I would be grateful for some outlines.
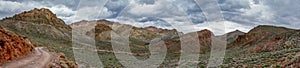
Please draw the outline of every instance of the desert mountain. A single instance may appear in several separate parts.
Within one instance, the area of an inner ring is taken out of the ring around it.
[[[157,38],[161,38],[165,43],[166,44],[169,51],[169,52],[176,53],[180,53],[181,46],[180,45],[180,37],[188,36],[189,34],[196,33],[198,34],[199,41],[201,50],[200,53],[202,53],[202,54],[210,52],[211,44],[211,38],[214,37],[218,37],[220,36],[216,36],[209,30],[207,30],[207,29],[195,32],[184,34],[175,30],[173,30],[158,28],[153,26],[143,27],[145,28],[135,27],[130,25],[122,24],[116,22],[112,22],[105,20],[97,20],[93,21],[84,21],[76,22],[70,25],[73,29],[82,29],[86,30],[85,28],[96,24],[95,29],[91,29],[86,32],[82,33],[91,37],[93,37],[92,34],[93,36],[92,32],[96,32],[94,36],[96,40],[98,43],[99,49],[104,50],[102,49],[108,50],[112,50],[110,40],[111,42],[111,36],[110,31],[115,31],[113,30],[112,29],[112,25],[119,26],[127,26],[132,27],[132,31],[130,33],[129,39],[131,48],[134,52],[134,50],[139,51],[147,51],[147,46],[145,45],[148,45],[152,39]],[[220,37],[227,37],[229,42],[235,41],[236,38],[240,35],[242,35],[246,33],[237,30],[229,33],[222,36]]]
[[[295,31],[295,29],[293,29],[282,27],[267,25],[260,25],[250,30],[248,33],[263,33],[276,34],[287,33],[285,32]]]
[[[274,51],[282,49],[297,47],[299,47],[298,45],[294,44],[295,45],[289,44],[286,43],[299,43],[299,41],[295,41],[295,40],[299,40],[299,31],[292,29],[281,27],[266,25],[260,25],[249,31],[249,32],[242,35],[238,35],[238,37],[233,42],[229,42],[228,48],[238,49],[242,49],[246,48],[245,52],[265,52]]]
[[[200,47],[200,54],[205,55],[210,54],[212,44],[211,43],[213,38],[227,38],[227,49],[226,54],[229,54],[224,61],[224,66],[228,65],[231,66],[237,66],[251,61],[242,60],[241,58],[249,57],[248,54],[253,55],[256,55],[248,59],[261,59],[256,57],[265,57],[265,55],[260,55],[255,53],[267,52],[266,54],[270,55],[268,52],[279,51],[283,51],[284,53],[277,52],[272,54],[280,55],[285,56],[291,56],[295,52],[286,51],[286,49],[290,49],[299,48],[298,46],[300,45],[299,30],[290,29],[288,28],[280,27],[265,25],[261,25],[256,27],[247,33],[238,30],[219,36],[214,35],[211,31],[207,29],[191,33],[183,34],[175,30],[162,29],[152,26],[142,28],[124,24],[121,24],[116,22],[112,22],[105,20],[97,20],[93,21],[82,21],[69,25],[74,29],[83,29],[88,26],[95,25],[95,30],[91,29],[86,32],[81,33],[91,37],[94,35],[94,39],[96,39],[96,43],[98,50],[99,55],[105,58],[109,58],[109,60],[105,59],[102,59],[103,64],[109,67],[116,64],[119,66],[120,64],[116,62],[111,63],[111,60],[117,60],[111,57],[115,57],[112,52],[111,39],[111,32],[117,32],[111,27],[117,26],[120,31],[130,30],[121,26],[132,27],[132,31],[130,32],[129,41],[129,45],[132,52],[128,53],[133,55],[137,58],[142,60],[146,58],[150,55],[148,48],[149,42],[150,41],[155,38],[161,38],[165,43],[167,45],[168,53],[167,59],[176,59],[178,54],[180,54],[181,46],[181,42],[180,38],[183,37],[188,36],[191,34],[196,33],[198,34],[197,38],[199,39]],[[285,57],[276,57],[281,60],[271,60],[273,61],[285,63],[283,66],[290,66],[286,64],[296,65],[293,63],[299,61],[297,60],[290,62],[282,62],[284,61],[288,61],[292,60]],[[252,61],[257,63],[257,67],[262,67],[262,64],[273,64],[273,62],[265,63],[267,61],[271,61],[269,57],[263,58],[259,61]],[[209,59],[204,56],[202,59],[203,60]],[[201,63],[206,64],[206,61],[201,61]],[[244,63],[237,64],[234,62],[242,62]],[[166,64],[173,63],[171,62],[166,62]],[[238,55],[232,57],[231,55]],[[239,55],[246,55],[245,57]],[[95,34],[91,33],[95,31]]]
[[[227,48],[229,50],[241,50],[241,52],[266,52],[278,50],[292,47],[296,47],[296,45],[287,45],[287,43],[297,43],[297,41],[291,41],[291,39],[297,40],[297,38],[295,37],[289,37],[293,35],[297,37],[297,30],[293,29],[286,28],[267,25],[259,25],[251,30],[247,33],[238,30],[230,32],[220,36],[215,36],[210,30],[204,29],[206,30],[197,31],[198,36],[201,50],[200,52],[202,53],[206,53],[210,52],[211,44],[211,39],[212,37],[221,38],[226,38],[228,43]],[[147,27],[143,28],[135,27],[130,25],[122,24],[116,22],[112,22],[105,20],[96,20],[94,21],[82,21],[74,23],[70,25],[72,28],[76,28],[81,27],[79,28],[90,26],[91,22],[92,22],[96,23],[95,30],[91,30],[83,34],[90,35],[92,35],[91,32],[95,32],[95,39],[100,42],[105,42],[108,44],[110,43],[110,35],[111,35],[109,31],[113,31],[112,29],[112,25],[123,26],[128,26],[132,27],[131,35],[129,36],[130,38],[130,43],[132,47],[132,49],[136,49],[139,50],[147,48],[145,45],[149,44],[149,40],[150,41],[155,38],[162,38],[165,42],[167,45],[168,49],[177,54],[179,49],[180,51],[180,37],[186,36],[192,33],[183,34],[174,30],[163,29],[152,26]],[[111,46],[108,45],[103,47],[100,47],[100,49],[110,49],[112,48],[106,48]]]
[[[9,30],[13,31],[18,34],[22,36],[28,37],[34,41],[38,41],[34,39],[41,39],[58,40],[56,39],[70,40],[70,32],[71,28],[67,25],[64,22],[64,21],[56,17],[56,15],[52,13],[49,9],[43,8],[39,9],[34,9],[30,11],[26,11],[19,14],[14,15],[13,17],[9,17],[2,20],[0,25]]]
[[[6,30],[1,27],[0,28],[0,64],[5,62],[17,59],[25,56],[29,54],[34,50],[34,46],[29,39],[21,37],[12,32]]]
[[[129,27],[131,28],[130,37],[129,35],[130,45],[131,46],[133,51],[135,50],[138,51],[143,51],[147,50],[147,46],[145,45],[148,45],[152,39],[157,38],[161,38],[164,40],[165,40],[176,37],[180,32],[178,32],[175,30],[171,30],[159,28],[157,28],[153,26],[146,27],[144,28],[131,26],[131,25],[116,23],[118,22],[112,22],[105,20],[96,20],[92,21],[82,21],[71,24],[69,25],[74,29],[80,29],[87,30],[87,32],[79,32],[81,33],[88,36],[93,37],[93,31],[95,34],[94,36],[96,40],[98,45],[98,48],[103,50],[103,49],[111,51],[112,49],[110,45],[111,37],[111,31],[115,32],[112,27],[114,26],[117,27]],[[95,25],[95,29],[85,29],[85,28],[93,26],[94,25]],[[130,29],[127,29],[123,28],[123,29],[128,30]]]
[[[62,52],[65,53],[68,58],[72,58],[71,54],[72,55],[73,54],[71,48],[72,47],[71,42],[71,27],[66,24],[65,23],[64,21],[58,18],[57,17],[57,16],[48,9],[44,8],[38,9],[37,8],[32,10],[23,12],[19,14],[17,14],[12,17],[7,17],[0,21],[0,25],[4,28],[17,34],[23,37],[26,37],[31,40],[34,45],[39,46],[48,47],[50,50],[58,52]]]
[[[238,30],[230,32],[220,36],[216,36],[209,30],[204,29],[206,30],[197,31],[198,36],[201,50],[200,52],[204,54],[210,52],[211,44],[211,39],[212,37],[221,38],[226,38],[227,40],[227,50],[230,51],[234,51],[243,53],[262,52],[267,52],[279,50],[289,48],[293,48],[298,47],[299,43],[299,41],[294,41],[299,39],[296,33],[300,32],[296,30],[283,27],[272,26],[268,25],[259,25],[251,30],[247,33]],[[127,26],[131,26],[133,30],[132,31],[130,36],[130,43],[133,49],[141,50],[145,49],[147,51],[145,44],[146,45],[150,43],[148,42],[152,40],[150,39],[158,38],[162,38],[165,42],[166,43],[168,48],[171,52],[178,53],[180,49],[180,37],[182,37],[190,34],[192,33],[183,34],[183,35],[175,30],[170,30],[158,28],[151,26],[143,28],[136,27],[129,25],[122,24],[105,20],[98,20],[94,21],[83,21],[72,24],[71,23],[72,28],[79,27],[85,27],[89,25],[86,25],[91,23],[89,22],[96,22],[97,24],[95,28],[95,30],[91,30],[84,34],[89,35],[91,35],[91,32],[95,32],[95,39],[101,42],[105,42],[109,45],[102,47],[100,47],[100,49],[104,48],[105,49],[110,49],[112,48],[107,48],[110,44],[110,32],[108,31],[112,31],[112,25],[114,24],[119,26],[123,25]]]

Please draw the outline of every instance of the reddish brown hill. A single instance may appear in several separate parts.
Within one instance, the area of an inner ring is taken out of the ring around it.
[[[130,46],[131,44],[133,51],[134,49],[141,50],[146,50],[145,47],[146,49],[145,45],[148,45],[152,39],[157,38],[162,38],[170,51],[174,53],[178,53],[181,47],[180,46],[180,39],[179,39],[181,32],[176,31],[175,29],[173,30],[164,29],[151,26],[143,28],[136,27],[129,25],[112,22],[105,20],[97,20],[93,21],[82,21],[74,23],[70,25],[73,29],[79,28],[80,29],[85,29],[85,28],[94,24],[95,25],[96,23],[95,30],[91,30],[86,33],[83,33],[89,36],[92,35],[91,32],[95,32],[95,38],[97,41],[106,42],[110,43],[110,32],[106,32],[112,30],[111,25],[114,24],[117,26],[130,26],[132,27],[132,31],[130,36]],[[206,53],[210,51],[211,43],[211,38],[216,36],[209,30],[205,29],[197,32],[192,32],[198,34],[199,41],[201,50],[201,53]],[[183,34],[182,36],[187,36],[193,33]],[[110,46],[105,46],[100,48],[102,49],[102,48],[106,49]]]
[[[242,35],[238,35],[238,37],[233,42],[229,43],[228,48],[229,49],[246,49],[243,51],[248,52],[266,52],[279,50],[281,49],[295,47],[294,45],[287,45],[285,44],[291,42],[290,38],[291,39],[298,39],[297,36],[294,37],[291,35],[299,33],[296,30],[287,28],[274,26],[264,25],[260,25],[249,31],[249,32]]]
[[[7,62],[7,61],[16,59],[27,55],[32,51],[34,47],[28,39],[24,39],[21,37],[13,33],[3,29],[4,28],[0,27],[0,63]]]
[[[263,32],[263,33],[278,34],[284,33],[292,31],[296,31],[293,29],[291,29],[283,27],[276,26],[266,25],[260,25],[252,29],[248,32],[249,34],[254,33],[258,33],[258,34]]]
[[[143,41],[149,41],[154,38],[165,37],[175,35],[177,35],[178,32],[175,30],[171,30],[159,28],[157,28],[153,26],[151,26],[144,28],[135,27],[130,25],[117,23],[118,22],[112,22],[105,20],[96,20],[92,21],[84,21],[76,22],[70,25],[73,29],[84,30],[88,30],[88,32],[86,33],[82,33],[85,34],[90,35],[92,31],[96,33],[96,39],[102,41],[106,41],[110,39],[104,39],[104,37],[110,37],[110,32],[104,32],[106,31],[110,31],[112,28],[113,23],[116,26],[127,26],[132,28],[131,36],[129,37],[134,38]],[[90,29],[85,29],[88,27],[93,27],[94,25],[95,29],[96,30]],[[103,38],[100,38],[101,37]]]
[[[196,37],[200,38],[197,40],[199,40],[200,52],[202,54],[207,53],[209,52],[211,47],[212,37],[214,37],[214,35],[210,30],[204,29],[205,30],[197,31],[196,34],[197,32],[198,36]],[[166,41],[166,44],[169,50],[173,52],[171,53],[179,53],[179,51],[181,48],[181,42],[179,38],[179,37],[175,38],[172,38]],[[190,36],[194,33],[195,33],[196,32],[193,32],[192,33],[188,33],[180,36],[181,37],[185,37]],[[188,42],[191,43],[195,43],[193,42]],[[194,47],[189,47],[192,48]],[[182,46],[184,46],[183,44]]]
[[[212,32],[206,29],[204,30],[202,30],[197,32],[200,44],[206,47],[209,47],[210,49],[211,43],[211,39],[214,35]]]

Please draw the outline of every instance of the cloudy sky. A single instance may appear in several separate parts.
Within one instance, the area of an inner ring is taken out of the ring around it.
[[[215,29],[216,26],[211,26],[211,22],[207,17],[202,10],[205,8],[209,8],[210,6],[199,6],[195,0],[0,0],[0,18],[9,17],[21,12],[31,10],[34,8],[47,8],[54,12],[58,17],[62,19],[68,24],[79,21],[84,20],[91,20],[106,19],[122,23],[129,24],[140,27],[153,26],[170,29],[175,28],[180,31],[187,32],[196,31],[204,29],[209,29],[218,34],[222,34],[222,32],[218,33],[218,29]],[[217,6],[224,20],[214,22],[219,22],[224,23],[225,29],[223,33],[233,31],[238,29],[242,31],[247,32],[254,27],[258,25],[270,25],[283,26],[285,27],[299,29],[300,21],[300,0],[216,0],[215,6]],[[187,26],[182,26],[188,23],[190,24]]]

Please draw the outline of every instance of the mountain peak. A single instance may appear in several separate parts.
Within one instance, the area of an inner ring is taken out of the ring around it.
[[[237,29],[238,30],[233,31],[236,32],[243,32],[241,31]]]
[[[211,33],[212,33],[210,30],[206,29],[199,31],[198,32]]]
[[[50,10],[46,8],[42,8],[38,9],[39,8],[34,8],[34,9],[30,11],[35,12],[33,11],[38,12],[50,13],[51,15],[55,15],[54,12],[53,14],[51,10],[50,12]]]
[[[257,33],[266,32],[274,34],[278,34],[291,31],[294,31],[294,29],[291,29],[283,27],[276,26],[266,25],[259,25],[257,26],[248,32],[251,33]]]
[[[14,15],[13,18],[14,18],[18,17],[16,18],[21,17],[30,17],[34,18],[37,17],[41,17],[45,16],[47,18],[57,18],[56,14],[55,14],[48,9],[44,8],[38,9],[39,8],[35,8],[35,9],[28,11],[23,12],[19,14]]]
[[[157,27],[153,26],[144,27],[146,28],[146,29],[151,31],[155,31],[159,30]]]
[[[214,36],[213,32],[209,31],[211,30],[205,29],[197,32],[199,36],[200,35],[204,35],[208,37]]]
[[[234,34],[239,33],[237,34],[241,34],[245,33],[239,30],[235,30],[235,31],[230,32],[227,34]]]
[[[1,21],[14,22],[18,21],[20,22],[29,23],[36,24],[49,25],[61,27],[66,27],[68,28],[64,21],[58,18],[57,18],[56,14],[55,14],[48,9],[44,8],[39,8],[41,9],[36,8],[34,9],[29,11],[25,11],[19,14],[17,14],[12,17],[6,18]]]

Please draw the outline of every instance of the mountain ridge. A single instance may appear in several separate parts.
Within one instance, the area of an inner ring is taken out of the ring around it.
[[[57,52],[61,52],[65,53],[68,58],[73,58],[72,41],[72,34],[71,30],[74,29],[84,30],[88,27],[94,26],[95,29],[91,29],[85,30],[88,32],[77,32],[83,34],[81,35],[86,35],[92,39],[95,39],[98,54],[106,67],[114,66],[118,66],[122,67],[116,60],[117,60],[112,52],[111,41],[111,32],[120,33],[123,31],[128,30],[127,27],[132,27],[132,31],[129,36],[129,45],[132,52],[130,54],[141,60],[146,59],[152,54],[148,51],[148,46],[153,39],[159,38],[164,41],[168,50],[167,60],[175,58],[175,62],[181,52],[181,43],[182,37],[187,37],[191,34],[197,34],[199,45],[201,50],[199,54],[201,54],[200,59],[205,61],[199,61],[201,65],[207,63],[207,57],[205,57],[210,55],[212,43],[212,39],[223,39],[223,41],[227,41],[226,54],[230,54],[224,57],[224,66],[229,65],[238,66],[241,64],[247,64],[247,62],[253,62],[249,65],[254,64],[260,67],[261,63],[272,64],[276,62],[268,62],[271,61],[278,61],[273,59],[280,59],[285,61],[278,60],[279,63],[285,63],[291,59],[284,57],[287,56],[294,56],[292,55],[287,55],[284,53],[290,54],[294,54],[294,52],[290,52],[289,49],[297,51],[297,48],[300,48],[300,30],[268,25],[259,25],[255,27],[248,32],[243,32],[238,30],[230,32],[220,36],[214,34],[211,30],[205,29],[189,33],[184,34],[174,29],[166,29],[158,28],[154,26],[150,26],[141,28],[126,24],[122,24],[117,22],[113,22],[105,20],[81,21],[67,25],[53,13],[49,10],[45,8],[40,9],[36,9],[18,14],[12,17],[4,19],[0,21],[0,26],[3,26],[3,28],[13,32],[18,35],[24,37],[28,37],[28,39],[32,40],[33,45],[39,46],[43,46],[47,47],[51,50]],[[271,55],[278,54],[282,56],[272,57],[268,56],[265,58],[270,52]],[[196,41],[185,41],[188,43],[193,43]],[[255,61],[256,59],[260,59],[260,63]],[[264,57],[261,59],[256,57]],[[119,27],[114,29],[113,27]],[[91,33],[95,31],[95,34]],[[166,61],[165,63],[170,64]],[[84,41],[88,40],[82,39]],[[81,40],[77,42],[80,43]],[[254,57],[251,55],[255,55]],[[238,56],[231,56],[236,55]],[[250,60],[246,59],[249,58]]]
[[[23,12],[19,14],[14,15],[13,17],[9,17],[4,19],[0,21],[1,23],[0,25],[7,29],[16,33],[20,35],[28,37],[30,35],[35,35],[33,34],[40,35],[43,37],[49,37],[55,39],[69,39],[71,38],[70,34],[71,36],[70,30],[71,32],[71,27],[70,27],[62,20],[56,17],[57,16],[48,9],[44,8],[39,9],[35,8],[35,9],[28,11]],[[63,37],[65,38],[62,38]]]

